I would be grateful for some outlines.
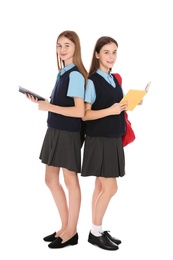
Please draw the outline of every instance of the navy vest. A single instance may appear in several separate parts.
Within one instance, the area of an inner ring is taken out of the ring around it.
[[[69,76],[70,72],[75,71],[79,71],[77,67],[75,65],[74,67],[67,71],[57,79],[55,86],[52,92],[51,97],[50,103],[59,106],[65,107],[69,107],[74,106],[74,100],[72,97],[68,97],[67,94],[69,82]],[[70,132],[80,131],[81,125],[81,119],[79,118],[65,116],[58,114],[50,112],[48,112],[48,116],[47,123],[48,127],[55,128],[61,130],[72,131]]]
[[[85,121],[86,127],[86,135],[90,136],[111,137],[109,138],[114,137],[118,138],[124,135],[126,126],[125,121],[124,112],[120,112],[122,113],[118,115],[112,115],[95,120],[91,120]],[[116,88],[115,88],[105,80],[102,76],[97,73],[95,73],[89,77],[93,82],[95,87],[96,93],[96,99],[92,106],[92,110],[99,110],[104,109],[109,107],[115,103],[119,103],[122,98],[123,98],[123,94],[122,89],[117,80],[113,75],[116,84]]]

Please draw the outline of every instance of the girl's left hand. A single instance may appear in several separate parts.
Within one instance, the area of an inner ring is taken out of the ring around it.
[[[143,103],[143,98],[138,104],[138,105],[142,105]]]

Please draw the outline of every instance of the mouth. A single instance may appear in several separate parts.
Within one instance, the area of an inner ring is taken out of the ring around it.
[[[64,57],[68,54],[60,54],[61,57]]]
[[[111,66],[115,65],[114,64],[114,62],[112,62],[108,61],[107,63]]]

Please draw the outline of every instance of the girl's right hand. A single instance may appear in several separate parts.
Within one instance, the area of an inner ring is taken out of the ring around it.
[[[110,107],[110,111],[112,115],[117,115],[121,113],[122,111],[126,110],[127,106],[127,102],[122,102],[124,103],[115,103]]]

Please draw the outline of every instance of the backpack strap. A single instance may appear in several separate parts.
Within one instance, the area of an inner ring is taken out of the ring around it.
[[[113,74],[116,78],[117,79],[119,84],[120,84],[121,87],[122,85],[122,76],[121,78],[120,74],[116,73],[113,73]]]

